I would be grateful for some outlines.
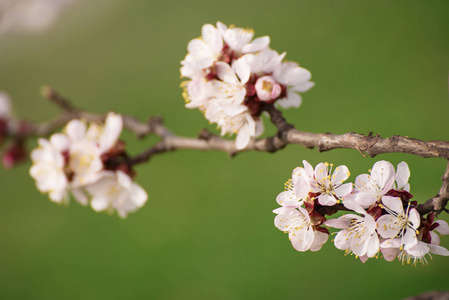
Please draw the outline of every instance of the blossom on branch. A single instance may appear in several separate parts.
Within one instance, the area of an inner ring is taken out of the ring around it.
[[[294,169],[292,176],[285,185],[285,190],[278,195],[276,200],[281,207],[274,210],[277,215],[275,219],[275,226],[281,230],[289,233],[289,238],[297,251],[319,250],[327,240],[328,230],[322,225],[340,229],[334,240],[335,247],[349,254],[353,254],[363,262],[382,253],[386,261],[400,260],[414,265],[418,262],[427,263],[426,256],[433,254],[449,256],[449,251],[440,245],[440,238],[435,232],[442,234],[449,234],[449,225],[444,221],[434,221],[435,214],[432,212],[425,217],[420,215],[417,209],[418,203],[410,200],[413,196],[409,193],[410,189],[408,182],[410,171],[406,162],[399,163],[396,172],[391,162],[381,161],[375,163],[370,173],[357,176],[355,188],[352,188],[352,183],[343,183],[350,175],[347,166],[339,166],[332,172],[333,164],[320,163],[314,168],[304,159],[303,166]],[[341,209],[353,211],[338,218],[330,217]]]
[[[243,149],[248,145],[251,139],[263,133],[264,129],[261,117],[265,104],[277,104],[284,108],[299,107],[302,101],[299,92],[305,92],[314,85],[310,80],[311,76],[310,72],[293,62],[282,62],[285,56],[269,48],[270,40],[268,36],[260,37],[253,40],[254,30],[248,29],[229,27],[219,22],[215,26],[207,24],[202,27],[202,36],[189,42],[188,47],[188,53],[182,62],[181,75],[190,79],[182,83],[187,108],[198,108],[211,123],[216,123],[221,130],[221,135],[236,134],[236,149]]]
[[[69,191],[80,204],[85,205],[90,204],[95,211],[117,211],[120,217],[126,217],[128,213],[134,211],[143,206],[147,199],[147,194],[140,186],[132,182],[134,172],[126,162],[127,156],[124,147],[124,143],[119,140],[123,125],[122,117],[113,113],[109,113],[103,126],[94,122],[88,126],[83,120],[73,120],[68,123],[65,129],[65,133],[58,133],[51,136],[49,140],[39,138],[39,147],[31,152],[31,156],[33,163],[29,173],[36,181],[37,188],[44,193],[48,193],[51,200],[58,203],[69,203]]]

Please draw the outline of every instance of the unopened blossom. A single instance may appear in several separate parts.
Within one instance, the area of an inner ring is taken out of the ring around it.
[[[280,85],[274,81],[274,79],[270,76],[265,76],[260,78],[256,81],[255,87],[258,98],[263,101],[269,101],[274,100],[280,96],[282,90]]]
[[[420,216],[416,209],[409,206],[404,210],[403,204],[401,198],[386,196],[382,196],[382,208],[389,213],[382,216],[376,221],[378,226],[377,230],[380,236],[386,239],[392,239],[400,236],[402,245],[413,245],[417,243],[417,235],[420,224]]]
[[[352,189],[352,183],[343,184],[344,181],[349,178],[350,174],[348,168],[344,165],[339,166],[335,168],[334,172],[332,174],[332,170],[333,164],[325,163],[321,163],[316,166],[314,172],[314,179],[310,182],[311,193],[319,193],[318,201],[321,205],[330,206],[334,205],[342,198],[346,196],[351,193]]]
[[[111,212],[116,211],[121,218],[125,218],[130,212],[134,212],[145,204],[148,198],[147,193],[126,174],[120,171],[114,172],[105,171],[101,174],[101,178],[96,182],[88,186],[87,187],[88,192],[92,195],[91,206],[95,211],[109,211]]]
[[[328,239],[328,233],[321,231],[314,227],[308,213],[305,208],[299,207],[294,208],[288,207],[281,207],[272,211],[277,214],[275,221],[275,226],[282,231],[289,233],[289,238],[294,248],[298,251],[308,251],[306,250],[316,251],[320,250],[322,246]]]

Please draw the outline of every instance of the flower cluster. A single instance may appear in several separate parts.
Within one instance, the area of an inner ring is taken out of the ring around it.
[[[47,193],[52,201],[58,203],[69,203],[69,191],[80,204],[86,205],[90,202],[91,207],[96,211],[117,211],[118,215],[123,218],[130,212],[135,211],[144,205],[147,199],[147,194],[140,186],[132,181],[134,173],[126,163],[127,156],[123,142],[119,140],[123,125],[121,116],[109,112],[104,125],[93,123],[88,128],[84,121],[78,120],[73,120],[68,123],[65,129],[65,133],[57,133],[52,135],[49,140],[42,138],[38,140],[39,147],[33,150],[31,154],[33,165],[30,170],[30,174],[36,181],[37,188],[43,193]]]
[[[260,117],[265,105],[275,103],[284,108],[299,107],[302,101],[301,96],[297,93],[307,91],[315,84],[310,81],[311,73],[294,62],[283,62],[286,53],[281,54],[269,48],[270,39],[267,35],[253,40],[254,32],[250,29],[228,27],[219,21],[216,26],[205,24],[202,29],[202,36],[189,42],[188,47],[188,53],[182,63],[181,76],[191,79],[182,83],[187,108],[198,108],[211,123],[216,123],[221,130],[221,135],[230,134],[237,134],[236,141],[236,147],[241,150],[247,146],[251,138],[259,136],[264,130],[263,124]]]
[[[381,253],[388,262],[397,258],[403,262],[414,264],[418,262],[427,263],[427,257],[436,254],[448,256],[449,251],[440,245],[440,237],[435,233],[449,235],[449,226],[444,220],[434,221],[434,212],[423,217],[417,212],[417,201],[411,201],[410,186],[408,182],[410,172],[407,164],[401,161],[396,170],[390,162],[380,161],[375,163],[370,173],[357,176],[355,183],[344,183],[350,176],[347,166],[339,166],[332,172],[333,164],[321,163],[314,168],[306,161],[303,161],[304,167],[295,168],[291,177],[286,184],[286,189],[277,196],[277,203],[282,206],[273,211],[277,214],[274,225],[288,234],[293,246],[298,251],[319,250],[328,238],[329,231],[325,226],[341,229],[336,235],[334,242],[336,248],[354,254],[364,262],[369,258],[376,257]],[[326,219],[341,209],[353,211],[336,219]]]

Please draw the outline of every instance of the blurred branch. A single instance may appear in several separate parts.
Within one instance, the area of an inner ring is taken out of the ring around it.
[[[260,151],[272,153],[282,149],[289,144],[298,144],[310,149],[316,148],[321,152],[340,148],[357,150],[363,155],[373,157],[379,154],[388,153],[406,153],[423,157],[441,157],[449,160],[449,141],[425,141],[396,135],[389,138],[383,138],[379,135],[370,134],[366,135],[351,132],[339,135],[331,133],[313,133],[299,131],[283,117],[281,112],[271,104],[266,104],[264,110],[268,112],[272,123],[277,127],[277,134],[271,137],[252,140],[245,149],[238,150],[235,145],[235,141],[222,138],[203,129],[196,138],[178,136],[165,127],[161,117],[152,117],[146,122],[142,122],[132,116],[122,115],[124,127],[133,132],[140,138],[153,133],[162,139],[159,142],[136,156],[128,158],[127,162],[130,166],[145,162],[155,155],[179,149],[191,149],[205,151],[222,151],[227,153],[232,157],[241,152],[248,151]],[[96,122],[105,120],[106,115],[95,114],[80,110],[74,106],[65,98],[61,96],[49,87],[45,87],[42,91],[43,96],[62,109],[62,113],[54,119],[43,123],[22,122],[19,126],[9,126],[6,136],[24,138],[34,136],[45,136],[64,125],[72,119],[82,119]],[[437,195],[418,207],[419,212],[423,215],[432,211],[439,213],[444,210],[449,198],[449,163],[443,178],[443,185]]]

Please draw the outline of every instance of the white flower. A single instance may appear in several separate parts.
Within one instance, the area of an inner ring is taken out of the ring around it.
[[[121,218],[125,218],[129,213],[135,211],[144,205],[148,197],[145,191],[138,184],[134,183],[130,177],[121,171],[113,172],[106,171],[101,174],[101,178],[96,182],[86,187],[88,191],[92,196],[91,203],[92,208],[96,211],[102,211],[106,210],[111,211],[116,211]]]
[[[417,243],[417,234],[420,223],[420,216],[416,209],[408,207],[405,212],[404,210],[401,198],[386,196],[382,196],[382,208],[386,210],[389,213],[378,218],[377,223],[378,226],[377,231],[382,238],[391,239],[397,237],[401,237],[401,245],[413,245]]]
[[[370,175],[366,174],[362,174],[358,176],[355,181],[355,189],[357,192],[355,195],[355,201],[359,204],[364,208],[367,208],[379,200],[392,188],[395,180],[395,171],[393,166],[390,162],[386,161],[377,161],[373,166],[372,170],[370,171]]]
[[[239,80],[236,74],[230,66],[223,62],[216,62],[216,69],[217,75],[220,80],[213,80],[212,85],[214,90],[213,97],[209,102],[205,110],[205,117],[210,121],[217,124],[221,131],[221,135],[237,133],[236,144],[237,149],[244,149],[248,144],[251,137],[255,137],[261,134],[263,130],[263,126],[260,120],[255,121],[253,117],[249,114],[248,108],[242,104],[245,98],[246,92],[244,85],[246,82]]]
[[[410,192],[410,185],[408,182],[410,175],[410,171],[407,163],[403,161],[404,162],[402,162],[398,164],[395,178],[396,184],[396,188],[398,189],[402,189],[408,192]]]
[[[321,163],[316,166],[314,173],[314,179],[310,183],[311,193],[321,193],[318,197],[318,201],[321,205],[330,206],[335,205],[339,199],[341,199],[351,193],[352,189],[352,183],[343,184],[344,181],[350,177],[350,173],[347,167],[343,165],[336,167],[332,175],[330,175],[332,171],[333,164],[329,165],[326,161],[326,163]]]
[[[39,147],[31,152],[31,157],[33,165],[30,169],[30,174],[36,181],[36,185],[39,191],[49,194],[49,198],[53,201],[59,203],[68,202],[68,192],[69,184],[64,170],[65,162],[65,158],[61,153],[68,150],[68,140],[66,136],[62,134],[54,134],[49,141],[45,139],[39,139],[38,141]]]
[[[344,250],[348,253],[353,253],[357,256],[364,257],[362,256],[373,257],[378,253],[380,241],[376,231],[376,222],[373,217],[365,212],[360,205],[353,201],[343,201],[344,205],[348,208],[357,212],[363,215],[363,217],[355,214],[347,214],[337,219],[332,219],[325,222],[324,224],[331,227],[342,229],[335,238],[334,243],[336,247],[341,250]]]
[[[284,207],[273,210],[274,213],[278,214],[275,219],[275,226],[282,231],[289,233],[289,238],[294,248],[298,251],[305,251],[309,250],[314,251],[318,251],[327,240],[328,238],[328,234],[314,229],[311,223],[310,217],[305,209],[301,207],[294,208]]]
[[[219,59],[222,54],[223,44],[223,40],[219,31],[212,24],[205,24],[202,28],[202,37],[190,41],[188,45],[188,53],[184,60],[180,63],[184,66],[181,69],[182,76],[191,78],[202,74],[203,70],[210,67]]]
[[[115,145],[122,130],[123,122],[121,116],[117,115],[113,113],[109,113],[106,119],[104,126],[92,123],[88,130],[85,122],[78,120],[72,120],[67,124],[66,129],[67,135],[70,139],[69,156],[69,165],[70,169],[73,173],[72,183],[74,187],[80,187],[94,182],[99,179],[100,173],[103,169],[103,163],[100,156],[105,153]]]
[[[222,35],[225,42],[227,46],[237,54],[254,52],[262,50],[268,47],[270,40],[268,36],[260,37],[251,42],[254,35],[254,31],[252,29],[236,28],[232,26],[228,27],[224,24],[220,22],[217,22],[217,27]]]
[[[311,77],[310,71],[301,67],[295,62],[285,62],[277,66],[277,67],[273,74],[273,78],[279,83],[283,85],[287,86],[287,95],[283,98],[276,102],[283,108],[298,107],[302,104],[302,99],[298,92],[305,92],[314,86],[314,83],[310,81]]]

